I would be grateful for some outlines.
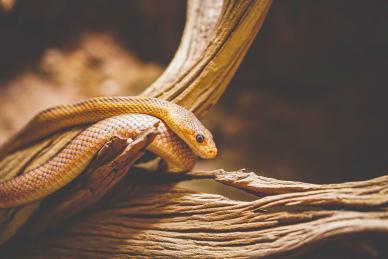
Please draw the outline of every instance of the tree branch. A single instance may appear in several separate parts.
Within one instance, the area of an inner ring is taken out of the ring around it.
[[[243,171],[227,172],[223,170],[194,172],[178,176],[165,175],[160,172],[145,172],[133,167],[127,175],[128,170],[141,155],[156,132],[151,129],[130,143],[119,139],[113,140],[83,174],[68,186],[44,200],[14,209],[0,210],[0,244],[14,237],[0,252],[3,257],[119,257],[123,256],[172,257],[259,257],[287,255],[323,242],[329,239],[357,233],[388,233],[388,175],[366,181],[322,185],[272,179]],[[162,76],[150,87],[144,91],[143,95],[158,97],[178,103],[193,111],[199,117],[203,117],[221,96],[261,26],[271,4],[270,0],[225,1],[219,0],[207,1],[189,0],[187,22],[181,44],[173,60]],[[77,128],[70,131],[59,134],[9,156],[0,162],[0,178],[5,179],[13,177],[22,171],[43,163],[70,141],[82,128]],[[194,192],[176,187],[174,183],[185,179],[211,179],[256,195],[256,199],[248,202],[232,200],[220,195]]]
[[[241,178],[250,179],[250,190],[256,193],[271,193],[281,185],[282,193],[260,198],[249,202],[231,200],[220,195],[196,193],[170,185],[160,185],[160,179],[155,180],[153,175],[128,175],[125,181],[120,184],[119,196],[111,196],[108,203],[68,223],[66,227],[28,243],[19,243],[18,254],[48,258],[56,256],[87,257],[132,255],[139,256],[222,257],[228,258],[243,257],[251,257],[282,256],[311,247],[332,238],[339,238],[352,234],[370,232],[388,233],[387,187],[386,176],[363,182],[353,182],[331,185],[316,185],[265,178],[265,182],[253,173],[213,171],[189,174],[195,178],[205,174],[220,181],[229,175],[240,175],[228,179],[228,184],[245,189],[245,184],[241,184]],[[367,203],[359,203],[370,199],[375,199],[372,207]],[[296,189],[295,186],[306,186],[308,190],[301,188]],[[285,195],[285,189],[291,190]],[[309,186],[315,186],[313,191]]]
[[[245,1],[215,0],[209,1],[189,0],[186,25],[180,46],[167,69],[157,81],[144,91],[143,95],[161,98],[177,103],[193,111],[199,118],[203,117],[222,95],[262,25],[271,4],[272,0],[251,0]]]

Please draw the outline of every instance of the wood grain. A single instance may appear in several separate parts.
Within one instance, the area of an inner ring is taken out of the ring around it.
[[[388,175],[365,181],[321,185],[262,177],[253,172],[239,171],[228,172],[221,169],[212,171],[192,172],[178,176],[165,175],[161,172],[145,171],[131,166],[143,153],[144,148],[154,135],[154,131],[150,129],[132,143],[117,139],[108,145],[108,152],[99,160],[95,160],[83,175],[59,192],[42,201],[15,209],[0,211],[0,243],[5,243],[0,251],[0,257],[47,258],[72,258],[76,257],[89,258],[155,257],[192,258],[196,257],[231,258],[281,257],[303,252],[332,239],[341,240],[346,237],[361,234],[375,235],[382,234],[386,239],[388,231]],[[186,27],[179,47],[173,60],[160,78],[144,91],[143,95],[162,98],[178,103],[190,109],[199,117],[203,117],[219,100],[261,26],[271,4],[270,0],[246,0],[242,1],[216,0],[207,1],[189,0],[188,5]],[[36,145],[20,151],[0,162],[0,178],[5,179],[16,175],[24,169],[46,161],[78,133],[82,127],[53,137]],[[200,193],[176,187],[176,182],[194,179],[208,179],[253,194],[255,198],[251,201],[234,200],[218,194]],[[379,251],[371,253],[366,255],[380,256]]]

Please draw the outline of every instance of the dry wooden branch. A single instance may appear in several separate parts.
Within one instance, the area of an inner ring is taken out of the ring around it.
[[[221,0],[203,1],[193,0],[188,2],[187,20],[185,29],[180,46],[169,66],[160,78],[152,85],[144,91],[143,95],[161,98],[177,103],[193,111],[199,118],[203,117],[218,100],[223,93],[246,53],[252,42],[262,25],[271,4],[272,0],[259,0],[237,1]]]
[[[95,204],[111,190],[128,172],[128,171],[137,160],[144,155],[144,150],[152,141],[156,135],[156,126],[140,134],[134,141],[129,143],[126,139],[116,138],[107,143],[105,152],[94,161],[77,181],[73,182],[46,200],[43,204],[38,212],[30,219],[29,228],[27,232],[35,234],[51,228],[60,223],[65,219]]]
[[[162,98],[178,103],[194,111],[201,118],[216,102],[222,94],[262,24],[271,3],[271,0],[226,1],[218,0],[208,1],[204,5],[202,1],[193,0],[188,3],[188,16],[187,23],[179,50],[170,65],[159,79],[150,88],[145,91],[144,95]],[[0,176],[4,179],[9,179],[48,160],[72,139],[82,128],[73,130],[54,136],[47,140],[13,154],[0,161]],[[36,210],[45,210],[37,203],[13,209],[0,210],[0,244],[6,241],[18,232]],[[13,215],[22,215],[17,218]]]
[[[120,187],[121,196],[116,199],[112,199],[110,204],[100,207],[98,211],[92,211],[68,223],[66,228],[61,228],[56,232],[18,248],[18,254],[28,255],[33,258],[49,257],[119,257],[125,255],[139,256],[222,257],[230,258],[241,257],[260,257],[285,255],[330,239],[363,232],[377,232],[388,233],[388,213],[387,206],[388,176],[364,182],[354,182],[332,185],[315,185],[265,178],[260,177],[252,173],[238,172],[215,171],[189,174],[196,177],[205,175],[223,181],[227,177],[230,185],[246,189],[241,182],[241,178],[249,179],[250,190],[259,193],[267,192],[271,194],[274,189],[290,190],[290,194],[276,194],[249,202],[230,200],[220,195],[195,193],[169,185],[160,186],[160,181],[153,181],[153,176],[136,177],[129,175]],[[373,198],[381,202],[375,202],[372,208],[369,203],[360,203]],[[128,185],[135,186],[127,190]],[[315,186],[313,191],[310,186]]]
[[[126,174],[129,168],[152,139],[154,132],[150,130],[128,145],[119,139],[111,143],[109,152],[102,156],[103,162],[95,161],[82,176],[53,196],[45,200],[15,209],[0,211],[0,244],[14,237],[1,251],[2,256],[42,258],[61,257],[120,257],[127,256],[168,257],[261,257],[286,255],[325,241],[330,238],[339,238],[350,234],[371,232],[388,233],[388,175],[367,181],[322,185],[271,179],[242,171],[228,172],[221,170],[206,172],[193,172],[173,178],[159,173],[144,172],[133,168]],[[219,0],[205,1],[189,0],[187,22],[182,42],[173,60],[165,72],[143,95],[158,97],[178,103],[193,111],[202,118],[221,96],[259,29],[271,4],[270,0],[225,1]],[[57,152],[82,129],[75,129],[56,136],[9,156],[0,163],[0,177],[4,179],[14,177],[27,165],[27,169],[44,162]],[[181,179],[202,179],[211,179],[263,197],[249,202],[232,200],[220,195],[197,193],[176,187],[172,184]],[[113,153],[114,155],[105,161],[106,156]]]
[[[270,207],[274,205],[294,205],[298,204],[306,206],[309,205],[339,205],[345,208],[347,204],[352,207],[371,207],[386,206],[388,203],[388,175],[383,176],[370,180],[364,181],[333,184],[327,184],[321,185],[290,181],[285,181],[259,176],[252,172],[248,173],[242,170],[231,173],[223,170],[217,170],[208,172],[190,172],[185,177],[213,179],[221,183],[235,187],[256,194],[263,194],[267,195],[278,194],[283,194],[285,195],[270,196],[262,200],[264,207]],[[310,197],[306,200],[303,196]]]

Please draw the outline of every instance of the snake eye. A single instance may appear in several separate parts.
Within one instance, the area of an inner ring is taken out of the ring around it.
[[[199,143],[203,143],[205,139],[205,137],[200,133],[199,132],[196,136],[196,141]]]

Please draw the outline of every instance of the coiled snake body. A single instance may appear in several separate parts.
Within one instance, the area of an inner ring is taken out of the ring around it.
[[[212,158],[216,156],[217,151],[211,134],[191,112],[178,105],[158,99],[142,97],[104,97],[100,98],[94,98],[75,104],[58,106],[41,112],[32,120],[14,137],[3,146],[0,151],[0,159],[19,148],[30,144],[62,129],[78,125],[95,123],[77,136],[55,156],[42,165],[10,180],[6,180],[0,183],[0,208],[15,207],[44,197],[60,189],[80,174],[87,166],[97,151],[101,149],[108,140],[115,136],[123,138],[134,138],[141,132],[155,124],[160,119],[163,123],[159,123],[158,129],[159,133],[147,149],[164,159],[167,164],[167,170],[171,172],[180,172],[190,170],[195,162],[195,154],[203,158]]]

